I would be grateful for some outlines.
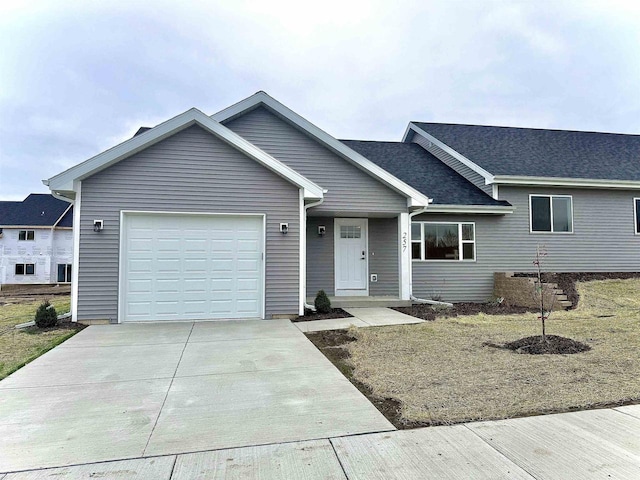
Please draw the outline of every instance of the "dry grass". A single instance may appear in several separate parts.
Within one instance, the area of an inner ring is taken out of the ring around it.
[[[37,307],[46,298],[40,297],[1,297],[0,301],[4,303],[0,307],[0,380],[65,340],[74,334],[77,330],[64,327],[44,330],[44,331],[34,328],[19,330],[12,329],[13,325],[33,320]],[[58,296],[48,298],[59,314],[68,312],[70,307],[70,296]]]
[[[596,281],[577,285],[581,300],[577,310],[553,313],[548,322],[547,332],[580,341],[592,347],[591,351],[573,355],[524,355],[505,350],[484,346],[485,342],[502,343],[541,333],[539,323],[533,314],[506,316],[479,315],[437,320],[417,325],[356,329],[352,332],[359,340],[348,345],[355,379],[370,386],[375,396],[395,398],[401,402],[403,421],[442,424],[485,419],[496,419],[583,408],[628,401],[640,401],[640,279]]]

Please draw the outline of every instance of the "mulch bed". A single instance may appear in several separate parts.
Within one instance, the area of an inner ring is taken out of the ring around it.
[[[349,314],[341,308],[334,308],[328,313],[324,314],[307,311],[304,316],[300,316],[292,320],[294,322],[300,322],[318,320],[332,319],[343,318],[349,318],[353,316]]]
[[[420,422],[409,422],[403,419],[401,415],[401,405],[399,401],[391,398],[383,398],[372,394],[371,388],[363,383],[358,381],[353,378],[353,368],[348,360],[350,355],[345,346],[349,343],[358,340],[347,330],[331,330],[304,334],[340,371],[396,428],[401,429],[415,428],[419,427],[428,426],[428,424]]]
[[[394,310],[428,321],[432,321],[438,318],[446,318],[455,317],[459,315],[475,315],[479,313],[490,315],[506,315],[536,312],[536,309],[526,307],[510,306],[504,304],[490,303],[481,303],[466,302],[462,303],[456,303],[453,307],[435,306],[427,304],[418,304],[407,307],[393,307]]]
[[[589,346],[580,342],[564,337],[553,335],[546,335],[546,342],[542,340],[541,335],[527,337],[511,342],[506,343],[502,345],[490,344],[486,344],[486,346],[511,350],[517,353],[534,355],[543,354],[573,354],[585,352],[591,350]]]

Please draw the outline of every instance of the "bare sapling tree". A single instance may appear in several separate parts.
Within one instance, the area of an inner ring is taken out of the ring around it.
[[[537,277],[535,281],[534,295],[536,303],[539,308],[539,314],[538,318],[541,322],[542,332],[541,341],[547,343],[546,330],[546,323],[553,310],[556,299],[555,291],[553,285],[543,282],[543,275],[542,266],[543,260],[548,254],[545,246],[536,245],[536,254],[533,263],[535,265]]]

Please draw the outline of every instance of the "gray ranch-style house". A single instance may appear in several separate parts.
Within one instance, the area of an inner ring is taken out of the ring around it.
[[[74,203],[74,258],[72,307],[73,319],[83,322],[110,322],[289,317],[300,315],[318,290],[323,289],[341,305],[377,298],[393,303],[437,295],[446,301],[485,301],[492,295],[494,272],[532,272],[536,244],[547,247],[546,269],[557,272],[640,271],[640,136],[631,135],[411,122],[401,142],[337,140],[262,91],[210,117],[194,108],[152,128],[141,128],[134,137],[46,181],[54,196]]]

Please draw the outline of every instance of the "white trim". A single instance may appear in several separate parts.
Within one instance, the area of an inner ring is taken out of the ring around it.
[[[168,137],[193,125],[198,125],[272,171],[300,188],[304,189],[306,198],[323,198],[322,188],[316,184],[268,154],[195,108],[193,108],[159,125],[73,167],[49,179],[46,183],[51,190],[73,191],[72,181],[86,178]]]
[[[299,227],[300,231],[299,236],[299,314],[300,316],[304,315],[304,305],[306,301],[305,295],[306,279],[306,211],[304,207],[304,198],[303,191],[299,189]]]
[[[638,197],[633,198],[634,214],[633,221],[634,225],[634,229],[635,235],[640,235],[640,231],[638,231],[637,209],[637,205],[639,201],[640,203],[640,198]]]
[[[499,185],[494,183],[493,185],[492,183],[492,197],[497,200],[499,200]]]
[[[573,200],[572,195],[562,194],[529,194],[529,210],[530,230],[530,234],[536,234],[534,235],[543,234],[566,235],[570,235],[574,233],[574,221]],[[545,197],[549,198],[550,210],[550,217],[551,231],[533,231],[532,224],[532,197]],[[571,231],[561,231],[557,232],[553,230],[554,215],[553,214],[553,197],[557,197],[570,198],[571,202]]]
[[[399,297],[403,300],[410,300],[411,294],[411,245],[410,218],[408,212],[403,212],[398,217],[398,223],[399,273]]]
[[[212,118],[218,122],[224,122],[238,116],[246,111],[254,109],[262,104],[275,112],[298,127],[336,153],[394,190],[411,199],[410,206],[428,206],[430,198],[407,184],[350,148],[264,92],[261,91],[213,115]]]
[[[123,256],[125,238],[124,234],[125,230],[125,215],[150,215],[183,216],[236,217],[262,217],[263,238],[262,245],[262,286],[261,319],[266,319],[266,238],[267,234],[266,225],[266,214],[262,213],[227,213],[205,212],[162,211],[136,210],[120,210],[119,244],[118,303],[117,311],[118,315],[117,323],[123,323],[124,315],[124,277],[124,254]]]
[[[73,203],[74,208],[73,215],[73,243],[72,274],[71,315],[73,323],[78,321],[78,307],[79,275],[80,265],[79,261],[80,247],[80,235],[81,225],[80,218],[82,181],[77,181],[74,189],[76,193]]]
[[[586,188],[619,189],[640,190],[640,181],[616,180],[591,179],[581,178],[549,177],[518,176],[502,175],[494,176],[493,183],[505,185],[543,186]]]
[[[71,208],[72,208],[73,204],[71,202],[68,206],[56,221],[53,225],[52,228],[56,228],[57,225]],[[64,228],[63,226],[62,228]]]
[[[431,263],[473,263],[477,262],[477,246],[476,223],[472,221],[463,221],[459,222],[453,221],[421,221],[420,220],[411,222],[421,224],[421,230],[420,247],[421,259],[412,259],[412,262]],[[458,229],[458,237],[459,259],[429,259],[425,258],[425,251],[424,224],[440,224],[457,225]],[[463,258],[463,243],[473,243],[474,251],[473,249],[474,256],[472,260]],[[463,240],[462,235],[462,225],[473,225],[473,242],[469,240]],[[412,240],[412,243],[418,243]]]
[[[334,296],[369,296],[369,285],[370,281],[369,274],[369,251],[368,218],[352,218],[338,217],[334,219]],[[365,274],[365,289],[337,289],[338,263],[338,243],[340,236],[340,231],[339,227],[342,223],[357,220],[362,221],[364,226],[365,248],[365,259],[366,263]]]
[[[509,214],[514,212],[515,207],[511,206],[493,206],[471,205],[433,205],[433,204],[428,207],[427,213],[440,213],[463,214]]]
[[[425,131],[410,121],[402,141],[406,141],[410,130],[428,140],[432,143],[437,146],[463,164],[484,178],[487,185],[493,183],[494,175],[481,167],[466,157]]]
[[[53,228],[51,225],[47,226],[42,226],[22,225],[0,225],[0,228],[9,229],[14,229],[18,230],[18,229],[22,230],[26,229],[33,230],[49,230]],[[58,229],[67,228],[71,228],[69,227],[55,227]]]

